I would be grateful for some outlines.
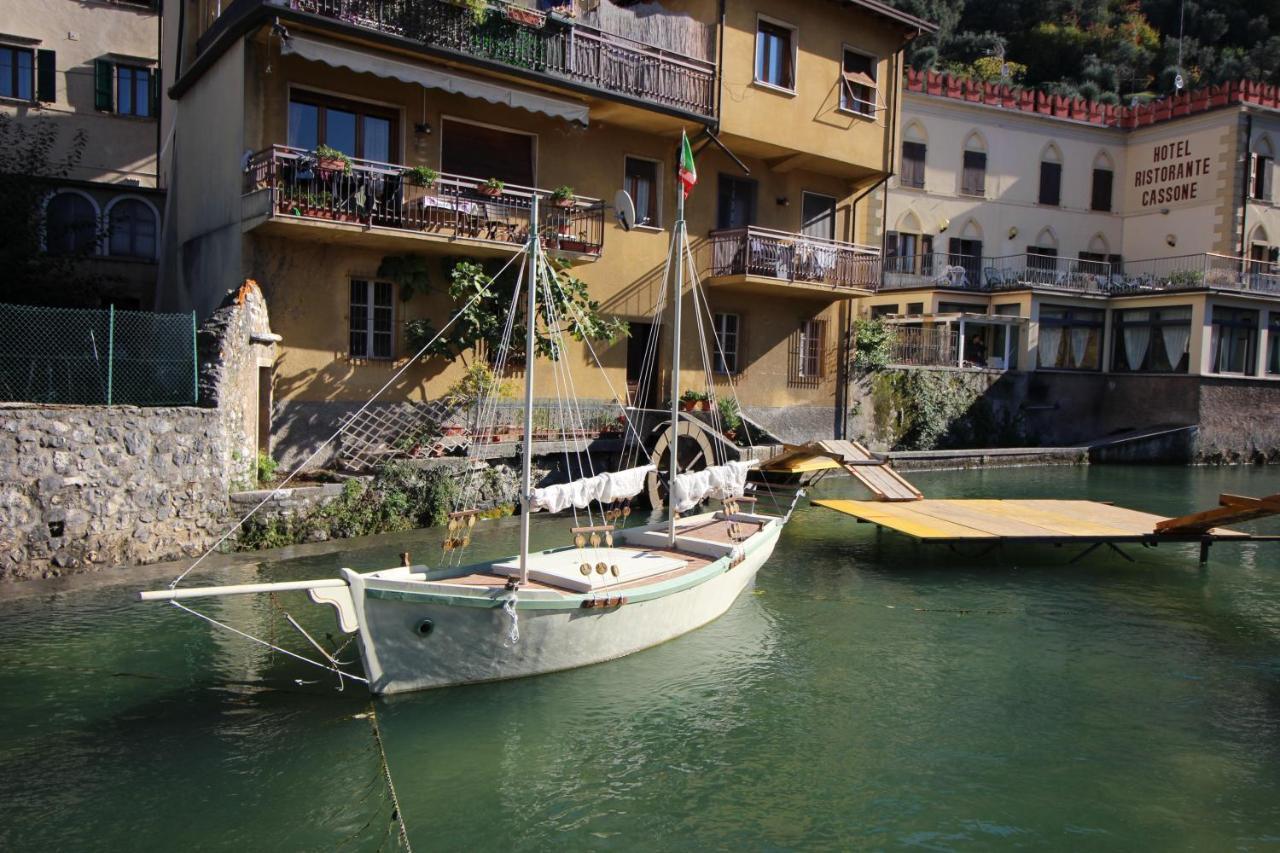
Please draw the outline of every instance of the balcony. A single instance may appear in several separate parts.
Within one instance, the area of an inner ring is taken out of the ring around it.
[[[475,60],[533,79],[590,91],[699,119],[714,117],[715,64],[590,27],[572,19],[531,9],[519,3],[491,2],[481,20],[467,7],[442,0],[257,0],[262,3],[341,22],[352,27],[398,37],[461,61]]]
[[[874,247],[749,226],[744,228],[713,231],[710,236],[711,260],[710,276],[713,284],[755,285],[751,289],[771,289],[780,283],[792,290],[851,296],[875,290],[880,277],[880,252]]]
[[[527,242],[531,227],[531,201],[536,194],[540,199],[538,230],[548,248],[578,260],[592,260],[601,254],[604,230],[604,206],[600,201],[577,196],[557,203],[546,190],[507,185],[497,192],[488,191],[482,179],[442,173],[428,186],[415,185],[413,172],[405,166],[351,158],[349,169],[343,162],[318,159],[314,152],[277,145],[252,156],[245,173],[246,219],[275,223],[284,228],[306,225],[331,231],[324,239],[335,239],[332,232],[352,232],[359,245],[372,245],[365,232],[392,238],[390,245],[405,239],[435,241],[454,246],[465,245],[477,254],[503,254],[517,251]]]
[[[991,292],[1029,288],[1111,296],[1138,295],[1145,293],[1207,288],[1261,293],[1280,294],[1280,264],[1213,254],[1199,254],[1116,263],[1085,259],[1026,254],[992,257],[934,253],[886,258],[880,290],[936,288],[975,292]]]

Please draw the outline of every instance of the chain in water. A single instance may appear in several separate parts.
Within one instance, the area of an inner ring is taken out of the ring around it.
[[[375,742],[377,747],[383,773],[393,806],[392,820],[396,822],[400,841],[405,851],[412,853],[412,849],[398,796],[394,786],[376,713],[376,703],[371,700],[369,710],[369,717]]]

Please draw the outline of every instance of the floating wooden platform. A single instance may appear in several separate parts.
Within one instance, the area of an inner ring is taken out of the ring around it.
[[[1016,499],[924,499],[899,503],[851,500],[817,500],[813,503],[902,534],[925,543],[954,545],[966,543],[998,545],[1006,543],[1077,544],[1091,545],[1090,550],[1101,545],[1135,544],[1154,545],[1163,542],[1200,542],[1204,559],[1209,544],[1216,541],[1272,540],[1278,538],[1218,527],[1199,529],[1168,524],[1183,521],[1088,500]]]

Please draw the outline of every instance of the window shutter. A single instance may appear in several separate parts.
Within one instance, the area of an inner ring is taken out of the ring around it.
[[[107,112],[113,111],[114,107],[113,87],[114,65],[110,61],[98,59],[94,61],[95,88],[94,93],[96,110]]]
[[[155,68],[149,71],[149,85],[148,89],[150,96],[149,115],[154,118],[159,117],[159,93],[158,86],[160,82],[158,72]]]
[[[37,50],[37,77],[36,100],[40,102],[50,103],[56,101],[56,52],[52,50]]]

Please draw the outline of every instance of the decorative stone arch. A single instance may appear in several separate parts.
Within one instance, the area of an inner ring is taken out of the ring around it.
[[[1111,254],[1109,242],[1105,236],[1099,232],[1094,235],[1090,240],[1088,246],[1088,251],[1092,253],[1107,256]]]
[[[1094,170],[1115,171],[1114,160],[1106,150],[1099,150],[1096,154],[1094,158],[1092,167]]]
[[[1263,132],[1253,138],[1250,148],[1251,153],[1261,156],[1275,158],[1275,146],[1269,133]]]
[[[928,144],[928,134],[922,122],[917,119],[913,119],[904,127],[903,136],[904,141],[913,142],[924,144]]]
[[[42,251],[49,251],[47,237],[49,218],[49,206],[57,197],[67,195],[79,197],[87,201],[93,211],[95,230],[99,228],[103,221],[103,212],[97,201],[89,194],[81,190],[73,188],[58,188],[47,193],[44,197],[41,206],[42,227],[40,237],[40,247]],[[102,253],[101,240],[97,240],[92,254],[97,255]]]
[[[1062,151],[1054,141],[1049,141],[1042,149],[1040,155],[1040,161],[1053,163],[1061,165],[1063,161]]]
[[[1269,236],[1263,224],[1258,224],[1251,230],[1249,241],[1250,244],[1270,244]]]
[[[900,232],[917,233],[923,233],[923,228],[922,221],[914,210],[908,209],[899,216],[896,222],[895,230]]]
[[[966,136],[963,145],[963,150],[985,153],[988,151],[987,143],[982,133],[978,130],[974,129]]]
[[[1048,248],[1056,250],[1059,248],[1059,242],[1057,236],[1052,227],[1044,227],[1037,233],[1034,245],[1041,248]]]
[[[975,218],[970,217],[965,223],[958,235],[961,239],[972,240],[984,240],[984,235],[982,227]]]
[[[125,193],[113,197],[102,211],[100,220],[107,232],[103,238],[104,244],[101,248],[102,253],[110,256],[110,237],[109,233],[112,210],[119,204],[126,201],[136,201],[141,203],[150,210],[155,224],[155,248],[152,260],[159,258],[160,242],[160,227],[161,219],[159,210],[152,201],[141,195]]]

